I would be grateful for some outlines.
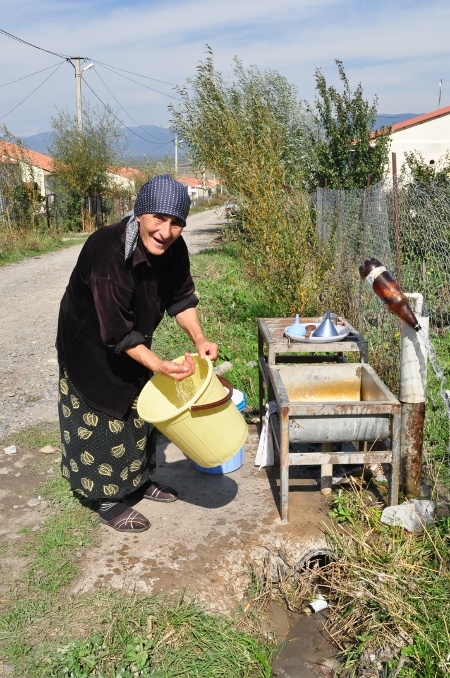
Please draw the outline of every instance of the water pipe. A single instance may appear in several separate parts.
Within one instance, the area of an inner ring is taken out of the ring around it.
[[[406,297],[415,302],[414,312],[422,329],[418,333],[404,322],[401,323],[400,383],[399,398],[401,405],[401,458],[400,483],[408,496],[420,496],[420,488],[423,445],[423,434],[427,379],[428,336],[429,330],[429,319],[427,315],[423,316],[423,296],[419,293],[406,293]]]

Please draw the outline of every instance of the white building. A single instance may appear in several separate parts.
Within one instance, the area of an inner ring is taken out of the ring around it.
[[[450,150],[450,105],[393,125],[392,127],[389,167],[389,173],[392,178],[392,153],[396,153],[397,174],[399,175],[405,160],[405,153],[417,151],[421,153],[426,163],[434,164],[446,153]]]

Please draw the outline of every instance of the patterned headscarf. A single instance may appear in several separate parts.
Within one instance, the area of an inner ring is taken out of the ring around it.
[[[129,219],[126,230],[125,253],[125,261],[129,258],[135,250],[137,243],[139,229],[139,225],[135,217],[144,214],[165,214],[179,218],[185,226],[191,202],[186,187],[173,179],[168,174],[156,176],[144,184],[139,191],[137,195],[133,211],[128,215]]]

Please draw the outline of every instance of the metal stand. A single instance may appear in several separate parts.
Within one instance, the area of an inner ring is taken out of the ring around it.
[[[261,424],[263,419],[265,395],[277,403],[278,415],[271,416],[269,425],[275,448],[280,457],[280,510],[282,519],[288,521],[289,477],[289,465],[321,466],[321,490],[325,495],[331,492],[333,464],[364,464],[387,463],[391,465],[389,504],[397,504],[398,498],[400,439],[400,404],[367,363],[367,343],[345,319],[338,319],[349,329],[349,335],[340,341],[321,344],[290,342],[284,335],[284,329],[294,322],[289,318],[259,318],[258,323],[259,370],[259,407]],[[351,379],[361,381],[358,393],[350,402],[348,397],[341,401],[311,400],[295,396],[297,382],[302,391],[331,372],[336,375],[335,384]],[[291,442],[321,443],[321,452],[290,452]],[[360,451],[361,441],[376,441],[380,443],[390,438],[390,449],[367,449],[367,442]],[[333,452],[333,444],[350,442],[356,447],[355,452]],[[359,363],[348,363],[343,355],[348,352],[358,352]],[[303,318],[302,323],[317,322],[317,318]]]

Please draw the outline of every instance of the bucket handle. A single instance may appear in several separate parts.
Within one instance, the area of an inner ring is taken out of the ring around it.
[[[228,393],[222,399],[215,402],[196,405],[191,406],[191,412],[205,410],[214,408],[224,404],[229,401],[232,397],[233,392],[233,388],[229,382],[224,378],[218,375],[216,375],[219,380],[226,389],[228,389]]]

